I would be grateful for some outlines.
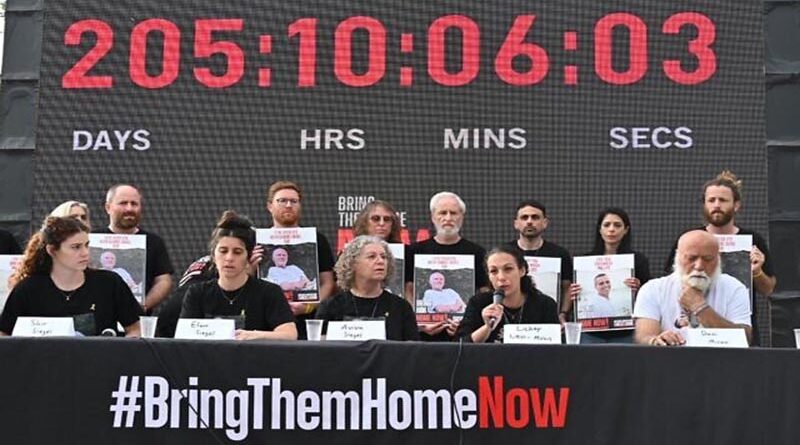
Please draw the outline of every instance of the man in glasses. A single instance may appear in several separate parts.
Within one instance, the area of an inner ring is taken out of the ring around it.
[[[267,210],[271,214],[273,222],[273,228],[292,228],[300,226],[302,207],[302,190],[298,184],[288,181],[277,181],[270,186],[267,192]],[[335,292],[335,283],[333,271],[334,263],[334,257],[328,239],[317,230],[317,253],[319,272],[319,291],[320,301],[330,297]],[[313,314],[316,304],[297,302],[290,302],[292,311],[297,319],[299,338],[305,338],[305,319]],[[256,264],[263,261],[263,251],[258,247],[250,261]]]

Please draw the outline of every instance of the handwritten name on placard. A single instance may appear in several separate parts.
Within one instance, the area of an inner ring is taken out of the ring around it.
[[[16,323],[12,332],[12,336],[29,337],[75,336],[74,323],[72,317],[18,317]]]
[[[723,329],[700,328],[696,329],[688,329],[686,332],[686,345],[694,347],[741,348],[746,348],[749,346],[747,341],[745,332],[743,328]]]
[[[561,326],[558,324],[507,324],[503,326],[504,334],[503,342],[509,344],[561,344]]]
[[[181,339],[218,340],[229,340],[234,339],[235,333],[235,325],[234,320],[226,319],[179,319],[174,338]]]
[[[326,340],[332,340],[354,341],[377,340],[386,340],[385,322],[381,320],[354,320],[352,321],[332,321],[328,322],[328,326]]]

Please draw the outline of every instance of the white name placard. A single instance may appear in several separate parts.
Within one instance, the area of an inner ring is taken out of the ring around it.
[[[65,336],[75,336],[74,322],[71,317],[18,317],[12,332],[12,336],[27,337],[42,337]]]
[[[234,320],[226,319],[185,319],[179,319],[175,333],[175,339],[220,340],[232,340],[235,336],[235,325]]]
[[[326,340],[360,341],[371,340],[386,340],[385,322],[381,320],[353,320],[351,321],[330,321],[328,324]]]
[[[507,344],[561,344],[561,326],[558,324],[504,324],[503,329],[504,338],[503,342]]]
[[[740,328],[724,329],[698,328],[696,329],[688,329],[686,332],[686,345],[694,347],[741,348],[745,348],[749,347],[744,329]]]

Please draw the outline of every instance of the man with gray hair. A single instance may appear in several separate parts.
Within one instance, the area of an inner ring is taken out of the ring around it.
[[[432,222],[435,228],[435,236],[427,240],[412,244],[407,249],[405,261],[405,290],[406,298],[413,304],[414,256],[418,254],[446,255],[451,254],[473,255],[475,268],[475,286],[476,292],[489,290],[489,282],[484,263],[486,252],[484,248],[462,237],[460,233],[466,211],[466,206],[463,200],[453,192],[443,191],[436,194],[431,198],[429,206]],[[454,335],[458,324],[441,322],[431,326],[426,326],[424,333],[436,336],[446,330],[450,336]]]
[[[746,287],[735,278],[721,272],[718,240],[711,234],[702,230],[693,230],[679,237],[673,274],[649,281],[639,290],[633,313],[636,322],[635,339],[637,343],[661,346],[675,346],[685,344],[685,330],[690,327],[721,328],[744,328],[749,343],[752,339],[750,298]]]

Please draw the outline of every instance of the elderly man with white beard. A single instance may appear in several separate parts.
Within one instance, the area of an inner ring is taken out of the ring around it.
[[[635,339],[636,343],[660,346],[677,346],[685,343],[684,333],[686,329],[702,326],[706,328],[744,328],[749,342],[751,341],[751,310],[748,290],[736,279],[721,272],[718,242],[714,236],[702,230],[694,230],[684,234],[679,238],[673,274],[647,282],[639,291],[633,314],[636,321]]]

